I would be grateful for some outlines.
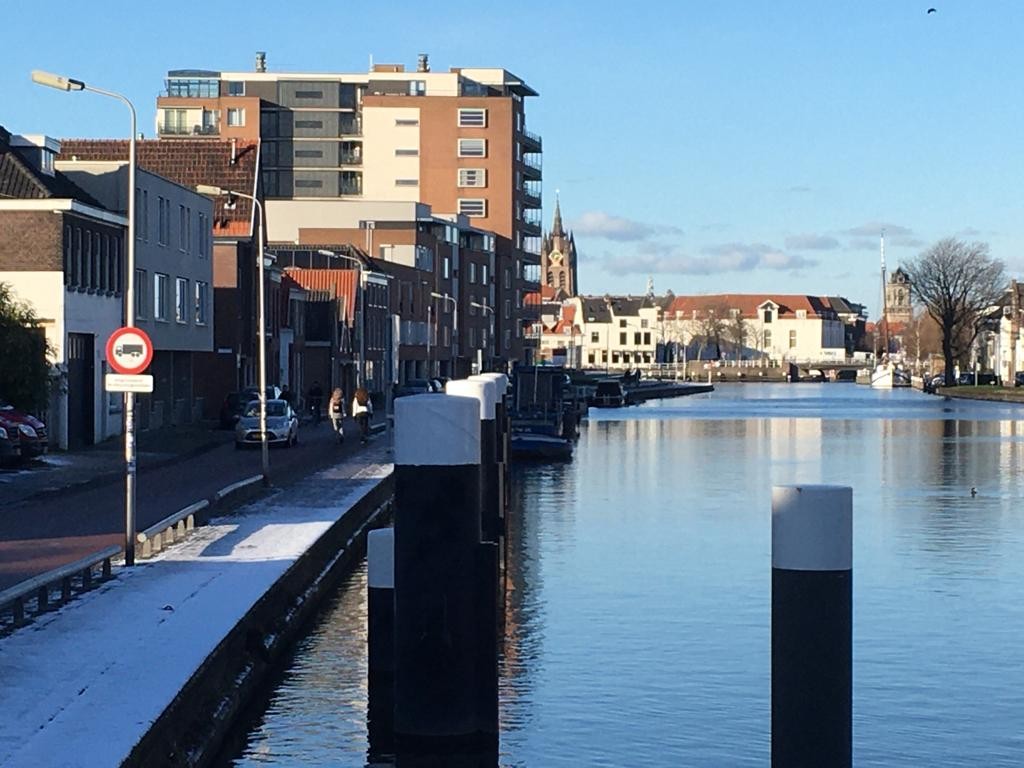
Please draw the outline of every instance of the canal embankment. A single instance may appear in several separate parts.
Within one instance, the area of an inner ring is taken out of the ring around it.
[[[389,512],[392,494],[390,457],[383,447],[374,448],[238,510],[233,516],[214,519],[185,541],[109,581],[56,612],[43,615],[0,643],[0,674],[4,682],[0,715],[0,764],[7,766],[155,765],[168,766],[203,766],[213,759],[224,737],[281,654],[285,653],[323,599],[364,552],[366,531]],[[97,738],[96,723],[103,723],[103,738]]]
[[[1024,388],[1014,388],[980,385],[982,386],[967,386],[941,387],[936,389],[935,394],[942,396],[961,399],[1009,403],[1024,404]]]

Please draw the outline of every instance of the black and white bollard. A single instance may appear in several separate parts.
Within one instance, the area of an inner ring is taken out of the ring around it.
[[[393,751],[394,688],[395,676],[394,530],[390,528],[370,530],[367,539],[367,578],[368,582],[367,611],[368,673],[368,729],[371,753],[385,754]]]
[[[839,486],[806,485],[772,487],[772,521],[771,760],[773,768],[850,767],[852,762],[852,488]]]
[[[474,682],[477,666],[475,649],[478,641],[476,580],[480,543],[480,407],[477,400],[458,396],[416,395],[395,400],[395,414],[395,734],[399,747],[418,748],[440,741],[447,743],[474,738],[478,730],[478,690]]]
[[[507,403],[508,379],[503,373],[483,373],[469,378],[489,381],[494,383],[496,447],[495,454],[494,481],[497,485],[494,491],[497,498],[496,538],[490,539],[498,542],[498,599],[498,626],[503,632],[507,587],[507,555],[506,516],[507,512],[509,483],[508,476],[509,427]]]
[[[497,542],[500,534],[500,484],[499,475],[500,467],[497,461],[497,437],[495,411],[497,383],[491,379],[480,377],[473,377],[469,379],[448,381],[445,388],[446,394],[476,398],[480,405],[481,463],[481,490],[482,496],[481,541]]]

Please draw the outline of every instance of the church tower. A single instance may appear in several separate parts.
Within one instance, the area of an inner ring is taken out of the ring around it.
[[[911,297],[912,285],[909,275],[900,267],[890,275],[885,288],[886,319],[891,323],[903,323],[910,322],[913,318],[912,295]]]
[[[556,204],[552,228],[543,241],[541,259],[542,280],[544,285],[564,293],[567,298],[578,294],[577,255],[573,233],[566,233],[563,227],[559,201],[556,196]]]

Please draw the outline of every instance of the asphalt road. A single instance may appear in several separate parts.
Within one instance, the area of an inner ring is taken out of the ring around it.
[[[0,591],[38,574],[77,560],[110,545],[123,545],[125,520],[124,480],[123,476],[94,487],[73,488],[5,505],[0,500]],[[209,497],[225,486],[261,472],[261,453],[259,448],[238,450],[229,442],[212,450],[173,464],[152,468],[140,466],[137,477],[137,530],[141,531],[188,505]],[[270,454],[270,476],[274,486],[285,486],[361,449],[356,424],[349,419],[345,424],[346,440],[340,445],[327,422],[300,426],[299,445],[286,448],[272,448]],[[381,434],[373,440],[387,439]]]

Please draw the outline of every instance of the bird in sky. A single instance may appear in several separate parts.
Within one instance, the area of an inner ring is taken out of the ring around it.
[[[928,9],[926,13],[927,14],[931,14],[936,12],[938,10],[937,9],[933,7]]]

